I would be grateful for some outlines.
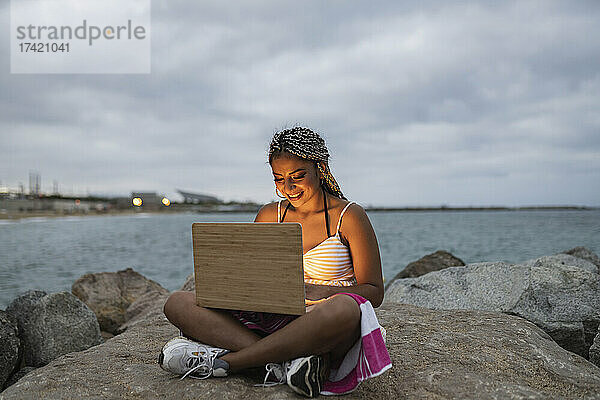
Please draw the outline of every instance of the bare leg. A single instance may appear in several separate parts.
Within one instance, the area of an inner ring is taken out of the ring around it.
[[[224,355],[221,359],[228,362],[232,371],[264,365],[269,362],[281,362],[312,354],[323,355],[331,352],[331,359],[339,359],[347,352],[360,336],[360,309],[358,305],[350,296],[338,295],[317,306],[310,312],[296,319],[284,327],[270,335],[240,350]]]
[[[180,329],[184,334],[206,344],[234,351],[238,351],[259,341],[261,337],[250,330],[228,313],[196,306],[194,292],[184,292],[180,291],[172,294],[165,303],[164,312],[170,322]]]
[[[229,363],[231,371],[260,366],[270,362],[281,362],[312,354],[323,355],[329,354],[332,360],[337,360],[344,356],[360,336],[360,310],[357,303],[349,296],[341,295],[335,296],[323,303],[318,304],[312,311],[296,319],[281,329],[262,339],[226,312],[222,312],[197,306],[193,292],[175,292],[169,298],[164,307],[165,314],[170,321],[187,335],[204,343],[233,351],[220,358]]]

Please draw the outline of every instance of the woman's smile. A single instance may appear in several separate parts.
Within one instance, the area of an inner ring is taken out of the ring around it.
[[[301,197],[304,192],[302,191],[303,192],[296,193],[292,195],[293,194],[288,194],[288,198],[291,200],[297,200]]]

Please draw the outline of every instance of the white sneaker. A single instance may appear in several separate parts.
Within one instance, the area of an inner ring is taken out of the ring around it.
[[[326,379],[326,375],[327,366],[324,358],[316,355],[310,355],[312,356],[298,358],[293,360],[287,365],[286,378],[288,386],[297,393],[309,397],[315,397],[319,395]]]
[[[182,376],[181,380],[188,376],[199,379],[205,379],[212,376],[217,377],[226,377],[229,369],[229,364],[225,361],[218,358],[230,352],[228,350],[222,349],[189,340],[183,337],[179,336],[168,341],[163,347],[159,356],[158,361],[161,368],[165,370]]]
[[[269,363],[265,365],[266,373],[264,380],[262,384],[256,384],[253,386],[262,387],[269,387],[287,383],[287,371],[289,368],[290,362],[285,362],[283,363]]]

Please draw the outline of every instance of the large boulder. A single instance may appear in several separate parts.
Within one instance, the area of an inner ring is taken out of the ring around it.
[[[20,341],[18,337],[18,329],[16,323],[4,311],[0,310],[0,391],[18,364],[20,345]]]
[[[156,317],[163,317],[163,307],[169,295],[167,294],[158,294],[155,292],[150,292],[141,296],[133,303],[129,306],[126,312],[127,321],[119,327],[118,332],[121,333],[133,326],[149,318]]]
[[[24,356],[26,365],[36,367],[43,366],[61,355],[86,349],[102,342],[99,325],[94,313],[81,301],[69,292],[61,292],[46,295],[39,299],[32,311],[31,317],[26,330],[20,333],[27,345],[24,349]]]
[[[590,250],[581,246],[579,246],[572,249],[564,251],[562,253],[571,255],[591,262],[600,268],[600,257]]]
[[[107,272],[87,274],[76,280],[72,286],[72,293],[84,302],[95,312],[102,330],[116,335],[120,332],[119,327],[127,321],[127,310],[132,303],[144,294],[152,293],[157,297],[169,292],[159,284],[128,268],[128,269],[116,272]]]
[[[25,330],[29,321],[30,321],[34,307],[38,303],[41,298],[47,295],[46,291],[34,290],[30,290],[21,294],[14,299],[12,301],[7,307],[6,312],[17,321],[20,330]]]
[[[592,345],[589,350],[590,361],[599,367],[600,367],[600,328],[599,328]]]
[[[389,387],[381,398],[433,399],[523,399],[600,398],[600,369],[579,356],[562,349],[543,331],[531,323],[519,317],[493,312],[453,310],[449,311],[437,311],[409,305],[387,304],[377,310],[379,321],[388,330],[388,347],[394,363],[394,373],[366,383],[375,386],[377,391]]]
[[[149,318],[164,318],[163,310],[164,304],[169,297],[169,293],[156,296],[149,294],[142,296],[129,306],[126,312],[127,321],[119,329],[119,333],[123,332],[127,329],[140,323]],[[179,290],[182,291],[195,291],[194,273],[191,273],[186,279],[184,283]]]
[[[391,280],[390,285],[395,279],[412,278],[424,275],[430,272],[444,269],[449,267],[458,266],[463,266],[466,264],[460,259],[448,252],[443,250],[439,250],[427,255],[416,261],[410,263]]]
[[[516,265],[499,262],[476,263],[461,267],[453,267],[427,274],[420,277],[397,280],[386,290],[384,303],[404,303],[417,305],[433,309],[457,309],[498,311],[520,316],[534,323],[552,336],[556,342],[564,348],[587,358],[588,352],[600,322],[600,275],[591,271],[594,265],[582,259],[565,255],[557,263],[557,258],[547,257]]]
[[[544,332],[524,319],[500,313],[472,311],[435,311],[409,305],[389,304],[377,310],[379,320],[387,330],[387,345],[395,366],[381,376],[365,382],[345,399],[548,399],[575,398],[600,399],[600,369],[579,356],[562,349]],[[267,388],[253,387],[262,382],[263,371],[259,369],[221,379],[196,380],[188,379],[181,381],[175,376],[160,369],[156,362],[157,355],[165,341],[177,334],[177,330],[162,315],[150,314],[147,318],[102,345],[61,357],[50,364],[28,374],[2,394],[2,400],[29,398],[44,399],[100,398],[141,399],[266,399],[299,399],[286,385]]]
[[[17,382],[20,379],[30,372],[36,369],[35,367],[25,366],[17,371],[17,372],[13,373],[7,381],[6,380],[5,387],[6,387],[10,386]]]
[[[8,306],[6,310],[7,314],[17,322],[22,349],[32,348],[31,340],[35,340],[35,337],[30,334],[33,330],[32,325],[33,310],[41,298],[47,295],[46,291],[34,290],[29,290],[16,297]],[[26,358],[25,363],[32,366],[32,360]]]
[[[528,266],[539,266],[552,267],[571,266],[580,268],[594,273],[598,273],[598,266],[587,260],[582,258],[576,257],[575,256],[563,253],[558,254],[549,256],[544,256],[536,259],[528,260],[521,264]]]

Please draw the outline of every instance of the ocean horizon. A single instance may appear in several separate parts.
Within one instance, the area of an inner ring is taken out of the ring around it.
[[[4,309],[15,296],[29,289],[37,289],[49,292],[69,290],[76,279],[87,273],[114,271],[131,268],[172,291],[178,289],[193,270],[191,227],[192,222],[252,222],[255,213],[184,213],[152,214],[140,213],[105,216],[82,216],[25,218],[20,220],[0,220],[0,308]],[[598,254],[600,250],[600,210],[513,210],[462,211],[457,210],[431,211],[368,211],[379,242],[385,280],[389,281],[409,263],[438,250],[446,250],[467,263],[494,261],[520,263],[530,259],[561,252],[577,246],[584,246]]]

